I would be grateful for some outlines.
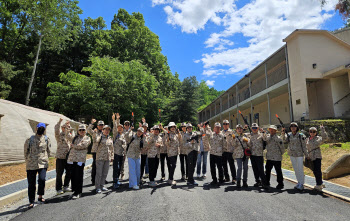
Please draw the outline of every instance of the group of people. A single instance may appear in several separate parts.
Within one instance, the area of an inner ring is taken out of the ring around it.
[[[91,140],[87,133],[91,135],[93,144],[91,150],[93,157],[92,182],[95,186],[97,194],[108,190],[105,186],[110,164],[113,163],[113,188],[118,189],[124,176],[124,163],[127,158],[129,169],[129,188],[137,190],[144,183],[143,178],[145,170],[149,177],[149,186],[156,188],[157,184],[155,180],[160,162],[161,172],[161,181],[165,181],[165,159],[167,164],[169,185],[176,185],[174,174],[177,162],[177,157],[180,156],[181,172],[181,179],[191,186],[199,184],[194,180],[195,169],[197,165],[196,177],[206,178],[207,158],[209,152],[210,168],[212,180],[211,185],[219,185],[225,182],[231,182],[239,188],[248,188],[248,162],[250,158],[255,180],[254,187],[269,188],[272,167],[274,167],[277,175],[277,189],[283,189],[284,187],[281,163],[285,148],[284,144],[288,144],[288,153],[293,166],[298,183],[294,189],[303,190],[304,186],[304,158],[312,161],[316,184],[315,189],[321,191],[324,186],[322,179],[320,146],[328,137],[324,127],[320,125],[320,136],[316,127],[310,127],[308,137],[301,133],[297,123],[291,122],[288,134],[284,127],[278,136],[276,125],[270,125],[267,132],[259,127],[258,123],[253,123],[249,132],[241,124],[236,125],[235,130],[230,129],[229,121],[216,122],[212,131],[208,123],[197,124],[198,131],[194,131],[191,123],[182,123],[179,130],[174,122],[170,122],[168,126],[156,125],[150,128],[144,118],[135,132],[129,121],[120,124],[120,116],[117,112],[112,115],[113,129],[102,121],[98,121],[95,130],[93,124],[97,122],[94,118],[88,127],[83,124],[79,124],[77,136],[72,128],[69,121],[62,125],[63,118],[55,125],[55,137],[57,142],[56,163],[56,190],[58,195],[67,192],[73,192],[70,198],[75,199],[81,197],[85,162]],[[39,203],[45,203],[44,194],[46,173],[50,154],[51,141],[45,134],[46,127],[45,123],[38,123],[36,134],[27,139],[24,146],[28,185],[29,208],[34,206],[36,186],[35,178],[38,173],[38,199]],[[266,148],[266,163],[264,169],[264,152]],[[62,181],[63,171],[67,171],[63,183]],[[72,188],[68,188],[70,181]]]

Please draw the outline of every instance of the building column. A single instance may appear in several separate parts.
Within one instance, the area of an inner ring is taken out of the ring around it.
[[[270,100],[269,93],[267,93],[268,108],[269,125],[270,124],[271,126],[271,115],[270,104]]]
[[[251,104],[251,123],[250,121],[251,125],[254,121],[255,123],[254,119],[253,106],[252,101],[250,102]]]
[[[266,90],[268,87],[268,82],[267,69],[267,64],[265,63],[264,67],[265,65],[265,74],[266,86]]]
[[[228,113],[229,117],[228,116],[229,125],[231,123],[230,118],[230,110]]]
[[[288,91],[289,105],[290,121],[291,122],[295,121],[294,120],[293,114],[292,101],[291,92],[290,81],[289,68],[289,64],[287,50],[287,44],[285,47],[285,52],[286,66],[286,70],[288,82]],[[349,82],[350,84],[350,80],[349,78]],[[350,74],[349,75],[350,77]]]
[[[249,90],[250,96],[249,97],[253,96],[252,95],[251,90],[251,78],[249,74]]]
[[[230,107],[230,95],[229,97],[230,94],[228,92],[228,97],[227,106],[228,108],[227,109],[231,108]]]
[[[212,109],[210,105],[210,114],[209,118],[213,117],[212,116]]]

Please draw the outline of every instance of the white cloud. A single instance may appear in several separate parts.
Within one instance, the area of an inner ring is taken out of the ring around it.
[[[227,13],[233,10],[234,2],[236,0],[152,0],[152,6],[161,5],[165,5],[164,10],[167,15],[167,23],[176,26],[180,26],[182,31],[188,33],[195,33],[199,30],[204,29],[205,24],[210,21],[217,25],[221,24],[222,20],[218,15],[218,13]]]
[[[195,33],[199,30],[204,29],[206,24],[210,22],[223,27],[224,31],[211,33],[209,38],[203,43],[209,51],[203,54],[200,60],[204,67],[203,75],[212,77],[220,75],[231,74],[243,74],[253,68],[260,62],[266,58],[284,44],[281,40],[297,29],[320,29],[326,20],[335,15],[334,6],[338,0],[328,0],[326,5],[322,9],[319,0],[256,0],[249,3],[238,9],[235,4],[235,0],[152,0],[154,5],[164,5],[164,9],[168,16],[168,23],[176,26],[180,26],[183,32],[191,33]],[[240,48],[238,44],[234,44],[237,34],[243,35],[246,39],[248,45]]]
[[[207,86],[214,86],[215,81],[213,80],[208,80],[205,82]]]

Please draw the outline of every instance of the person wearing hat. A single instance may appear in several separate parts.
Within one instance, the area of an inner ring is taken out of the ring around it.
[[[259,132],[259,126],[257,123],[253,123],[251,129],[252,131],[249,136],[251,144],[251,154],[250,158],[254,175],[255,181],[254,187],[258,187],[263,186],[261,187],[267,188],[267,184],[265,175],[264,170],[264,160],[263,153],[264,149],[263,132],[262,128]]]
[[[45,189],[45,185],[46,173],[48,166],[51,144],[50,139],[44,134],[47,126],[43,123],[38,123],[36,129],[36,134],[32,136],[25,141],[24,148],[24,156],[26,164],[27,179],[28,183],[28,188],[29,208],[33,208],[34,206],[36,187],[36,175],[38,174],[38,203],[44,203],[46,202],[43,197]]]
[[[228,167],[227,165],[229,164],[231,172],[232,179],[232,183],[235,184],[236,182],[236,170],[234,161],[233,156],[233,139],[232,134],[234,133],[229,127],[229,121],[225,119],[223,122],[223,128],[222,132],[224,136],[224,142],[222,158],[223,162],[222,162],[225,180],[223,180],[227,182],[230,181],[230,177],[228,171]]]
[[[285,129],[283,128],[281,133],[283,141],[288,144],[288,154],[290,157],[292,164],[298,183],[294,188],[301,191],[304,189],[304,182],[305,178],[304,171],[304,156],[308,158],[308,154],[306,146],[306,139],[305,135],[299,132],[299,128],[297,123],[296,122],[292,122],[289,128],[291,132],[287,133],[285,133]]]
[[[65,129],[70,130],[70,132],[74,134],[74,133],[75,132],[70,129],[70,122],[68,121],[64,124],[61,126],[62,119],[61,117],[56,125],[55,124],[54,130],[55,134],[55,138],[57,142],[56,161],[56,195],[59,195],[64,193],[65,192],[71,192],[71,188],[70,190],[69,185],[71,178],[71,172],[69,167],[67,163],[67,158],[70,148],[70,143],[65,137]],[[62,188],[62,178],[64,171],[66,169],[66,173],[63,186],[63,191]],[[60,129],[61,127],[61,131],[60,133]]]
[[[323,125],[320,125],[321,136],[320,137],[317,133],[317,128],[312,126],[309,130],[309,136],[306,140],[306,145],[308,152],[309,159],[313,162],[313,167],[314,165],[313,172],[315,177],[316,183],[314,187],[314,189],[318,191],[322,191],[322,189],[326,186],[323,184],[322,177],[321,162],[322,158],[320,146],[328,139],[328,135]]]
[[[250,149],[250,139],[244,134],[243,133],[243,127],[241,124],[237,124],[239,125],[236,125],[236,132],[237,136],[233,135],[234,141],[233,139],[234,151],[233,156],[236,160],[237,164],[237,187],[240,188],[241,186],[242,172],[243,170],[243,187],[248,187],[247,181],[248,175],[248,161],[246,153],[246,149]]]
[[[182,137],[178,130],[177,131],[176,125],[174,122],[170,122],[168,126],[169,134],[162,126],[161,129],[166,133],[165,138],[165,143],[167,147],[167,163],[169,175],[168,184],[172,185],[176,185],[176,181],[174,179],[174,173],[176,168],[177,158],[177,157],[179,153],[179,148]]]
[[[185,143],[183,139],[182,138],[180,145],[180,153],[179,158],[180,156],[181,172],[181,176],[182,176],[181,180],[184,181],[187,179],[188,173],[188,164],[187,155],[187,151],[184,145]],[[186,132],[186,124],[187,123],[183,122],[180,127],[180,133],[183,138]]]
[[[71,165],[71,175],[72,189],[73,193],[70,198],[72,199],[76,199],[80,198],[82,192],[84,173],[84,169],[86,160],[86,156],[88,151],[88,146],[90,145],[91,141],[90,137],[86,135],[86,127],[84,124],[80,124],[78,128],[78,134],[74,138],[66,129],[66,137],[71,143],[71,147],[68,158],[67,163]]]
[[[187,176],[188,176],[188,180],[187,184],[190,185],[197,185],[199,184],[195,182],[193,177],[197,160],[197,157],[199,149],[199,144],[202,133],[200,132],[193,132],[193,127],[191,123],[187,123],[186,128],[187,132],[183,135],[183,145],[187,155],[187,167],[188,171]]]
[[[129,188],[134,188],[132,189],[137,190],[139,189],[141,173],[141,151],[144,147],[146,145],[144,135],[144,128],[140,127],[137,130],[136,136],[135,134],[127,146],[127,150],[126,154],[128,159],[129,171]]]
[[[160,148],[160,156],[161,172],[161,181],[164,181],[165,179],[165,161],[166,159],[168,163],[167,152],[167,146],[165,145],[166,141],[166,133],[162,133],[161,136],[163,141],[163,145]],[[165,126],[164,129],[168,134],[168,126]]]
[[[125,138],[126,144],[129,144],[132,138],[135,134],[133,130],[134,128],[132,125],[130,128],[130,121],[126,120],[125,122],[124,120],[124,128],[123,133]],[[124,168],[126,157],[125,153],[124,155],[121,167],[120,174],[120,179],[123,180],[124,178]],[[117,119],[117,125],[121,124],[120,123],[120,119]]]
[[[150,181],[149,186],[153,187],[157,187],[157,183],[155,181],[159,164],[160,150],[160,148],[164,145],[162,137],[160,135],[160,129],[158,125],[153,126],[153,134],[152,134],[146,138],[147,146],[147,155],[149,166],[149,179]]]
[[[96,119],[92,119],[90,124],[87,129],[87,132],[91,135],[93,143],[92,147],[91,152],[93,156],[93,160],[91,174],[91,179],[92,185],[95,185],[96,166],[96,156],[97,140],[99,140],[102,135],[102,131],[104,124],[104,123],[102,120],[98,121],[97,126],[98,127],[93,130],[94,125],[93,125],[96,121]]]
[[[109,134],[111,130],[110,126],[108,125],[104,125],[102,132],[102,136],[99,138],[98,143],[96,150],[96,172],[95,183],[96,193],[101,193],[101,191],[107,191],[108,189],[104,187],[105,181],[108,174],[109,168],[109,162],[113,161],[114,154],[113,139]]]
[[[143,182],[143,176],[145,172],[145,178],[148,178],[149,176],[148,158],[147,157],[147,148],[143,148],[141,151],[141,185]],[[147,124],[145,118],[142,118],[143,122],[142,126],[144,129],[144,136],[146,140],[149,137],[150,133],[148,131],[148,122]]]
[[[113,188],[115,189],[119,188],[120,184],[119,179],[125,156],[125,152],[127,144],[123,130],[124,130],[123,125],[120,124],[120,117],[119,113],[116,113],[112,115],[113,125],[113,131],[114,149],[113,170]]]
[[[270,125],[268,129],[269,130],[269,134],[262,130],[261,131],[261,132],[263,136],[263,140],[266,141],[266,159],[267,159],[265,167],[266,171],[265,175],[266,179],[266,185],[270,187],[270,182],[271,172],[272,168],[274,168],[276,172],[277,176],[277,180],[278,186],[277,184],[276,189],[284,189],[283,175],[281,167],[281,162],[283,158],[283,155],[285,151],[282,139],[276,134],[278,128],[274,125]]]
[[[220,122],[216,122],[214,125],[214,132],[212,132],[209,126],[205,127],[205,132],[208,137],[210,144],[211,149],[210,150],[210,165],[211,175],[213,180],[210,185],[217,185],[218,183],[217,177],[216,174],[216,168],[218,169],[219,179],[219,184],[224,183],[223,176],[222,157],[224,142],[225,139],[223,134],[221,131],[221,126]]]
[[[209,136],[206,136],[204,128],[204,124],[202,124],[197,127],[199,127],[201,132],[202,132],[202,135],[200,139],[200,149],[198,153],[197,160],[197,177],[200,177],[201,173],[201,171],[204,179],[206,178],[207,167],[207,163],[208,153],[210,150],[210,145]]]

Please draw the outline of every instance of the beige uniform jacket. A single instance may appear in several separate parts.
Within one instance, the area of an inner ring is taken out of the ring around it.
[[[179,148],[181,140],[182,139],[181,134],[177,134],[173,132],[172,132],[165,134],[165,143],[167,147],[167,153],[168,157],[171,157],[179,155]]]
[[[88,146],[90,145],[91,141],[90,137],[86,135],[84,136],[76,135],[78,136],[72,137],[70,133],[66,133],[66,139],[68,139],[72,143],[70,151],[67,162],[81,162],[85,163],[86,159],[86,155],[88,151]],[[73,142],[74,139],[74,144]]]
[[[321,151],[320,146],[328,139],[328,135],[324,129],[325,128],[321,129],[321,136],[316,136],[312,139],[308,138],[306,140],[306,146],[308,151],[308,155],[312,161],[316,160],[317,159],[322,159]]]
[[[288,143],[288,152],[289,156],[296,157],[303,157],[303,156],[307,157],[308,155],[306,145],[306,140],[305,135],[302,134],[298,132],[294,135],[292,133],[284,134],[284,136],[282,136],[283,141],[286,143]]]
[[[146,148],[146,144],[147,145],[145,141],[145,137],[142,138],[135,135],[133,141],[130,143],[129,148],[127,152],[127,157],[130,158],[137,159],[141,157],[141,146],[140,148],[141,138],[143,141],[143,148]]]
[[[91,128],[93,128],[93,124],[90,124],[87,129],[87,131],[92,137],[93,144],[92,146],[91,153],[96,153],[97,144],[97,140],[99,140],[102,135],[102,131],[96,130],[96,131]]]
[[[185,143],[184,139],[181,139],[180,146],[180,154],[187,155],[187,150],[185,146],[186,142]],[[182,131],[180,131],[180,133],[182,137],[183,138],[186,133],[185,133]]]
[[[233,141],[234,150],[233,154],[233,158],[235,159],[239,158],[243,158],[244,156],[244,149],[250,148],[251,144],[250,145],[250,140],[246,134],[244,134],[238,135],[238,133],[235,137],[235,139]],[[244,138],[245,138],[249,141],[248,142],[244,142],[243,139]],[[242,146],[243,144],[243,148]]]
[[[162,137],[163,144],[160,149],[160,153],[162,154],[166,154],[167,153],[166,138],[167,137],[166,134],[163,133],[159,135]]]
[[[229,127],[229,129],[225,131],[226,130],[222,130],[222,132],[225,138],[224,139],[224,143],[223,152],[226,152],[233,153],[234,148],[232,144],[233,144],[233,139],[232,134],[234,134],[234,133]]]
[[[64,132],[60,132],[61,123],[59,122],[55,125],[54,130],[55,134],[55,138],[57,142],[57,146],[56,157],[58,159],[67,159],[67,155],[69,151],[70,147],[70,143],[69,140],[67,140]],[[72,136],[74,136],[74,132],[75,131],[71,130]],[[66,128],[66,130],[70,130],[70,128]]]
[[[151,134],[147,139],[147,157],[150,158],[155,158],[157,156],[159,159],[160,157],[160,149],[164,146],[163,139],[160,135],[155,135]],[[157,147],[156,144],[159,144],[160,146],[161,147]]]
[[[263,134],[263,140],[266,141],[267,145],[266,146],[266,158],[267,160],[278,161],[282,161],[283,157],[283,155],[285,151],[282,139],[276,134],[272,136],[270,134],[264,133]]]
[[[25,141],[24,148],[24,156],[26,164],[26,170],[35,170],[44,168],[48,168],[48,165],[50,153],[51,143],[49,138],[47,136],[47,142],[44,135],[40,136],[36,135],[33,135],[33,137],[29,138]]]
[[[250,133],[250,137],[249,135],[251,147],[251,152],[253,156],[263,156],[263,133],[257,132],[259,133],[253,134],[255,133]]]
[[[201,132],[194,131],[190,133],[188,133],[190,132],[184,133],[182,141],[183,142],[184,154],[188,155],[193,150],[198,152],[200,148],[200,141],[202,134]],[[198,143],[195,139],[194,143],[190,142],[191,137],[193,137],[196,136],[198,137]]]
[[[210,153],[211,155],[222,156],[224,144],[224,136],[222,132],[218,133],[212,132],[210,128],[206,128],[205,133],[206,131],[206,137],[207,135],[209,140],[210,146]]]
[[[98,145],[96,149],[96,160],[107,161],[113,160],[114,156],[113,138],[110,136],[108,136],[102,135],[99,141],[98,140]]]

